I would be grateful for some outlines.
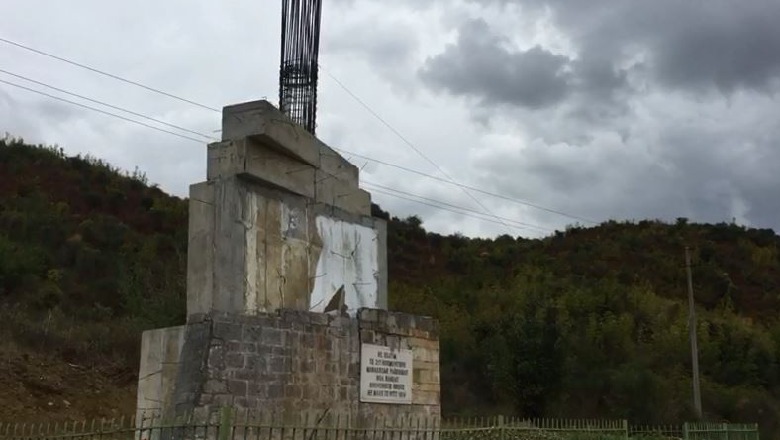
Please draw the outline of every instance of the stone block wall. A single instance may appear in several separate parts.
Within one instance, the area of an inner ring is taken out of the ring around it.
[[[440,397],[439,338],[436,322],[430,318],[376,309],[363,309],[359,315],[360,338],[361,342],[395,348],[413,350],[412,405],[439,407]],[[404,415],[402,405],[400,411],[399,415]]]
[[[251,316],[221,315],[203,315],[191,318],[182,339],[180,359],[174,360],[179,370],[174,388],[156,396],[168,399],[160,403],[162,412],[179,414],[193,410],[212,412],[223,406],[277,413],[286,418],[295,417],[305,412],[348,415],[356,426],[378,417],[393,419],[412,416],[435,418],[440,417],[439,396],[439,353],[437,324],[434,319],[374,309],[361,309],[355,318],[289,310]],[[413,350],[412,405],[359,402],[361,342]],[[158,338],[153,331],[145,333],[144,340]],[[142,365],[142,370],[152,370],[154,366]],[[139,394],[139,402],[150,405]]]
[[[356,339],[348,337],[356,331],[356,320],[319,314],[282,310],[277,314],[265,314],[254,317],[221,316],[203,318],[211,320],[211,334],[209,340],[199,342],[209,344],[201,367],[204,374],[200,380],[201,388],[196,391],[195,406],[204,407],[234,406],[238,408],[267,409],[283,413],[294,413],[304,410],[329,408],[333,411],[350,413],[357,409],[351,406],[357,398],[357,389],[348,379],[358,358],[353,358]],[[188,395],[176,392],[180,404],[188,401]]]

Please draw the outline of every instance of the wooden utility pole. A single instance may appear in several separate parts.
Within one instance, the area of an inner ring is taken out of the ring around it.
[[[692,276],[689,247],[685,246],[685,257],[687,276],[689,307],[689,330],[691,349],[693,377],[693,389],[694,405],[697,417],[701,420],[702,416],[702,410],[700,390],[698,355],[697,332],[696,333],[697,323],[695,313],[693,290]]]

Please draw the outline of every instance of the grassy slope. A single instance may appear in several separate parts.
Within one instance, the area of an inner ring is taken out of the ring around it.
[[[653,221],[634,223],[609,222],[593,228],[572,228],[542,240],[513,239],[479,240],[427,233],[416,218],[392,219],[375,206],[375,214],[390,219],[388,234],[391,300],[395,308],[438,316],[442,325],[442,375],[446,413],[514,412],[519,414],[582,417],[623,417],[650,422],[676,422],[690,417],[683,245],[693,246],[697,303],[700,307],[701,358],[705,407],[709,419],[748,419],[762,421],[766,434],[775,434],[778,409],[777,353],[780,330],[777,321],[780,275],[779,238],[770,230],[747,229],[733,225],[691,225],[682,219],[672,226]],[[148,186],[142,174],[126,175],[95,159],[66,157],[58,151],[5,140],[0,147],[0,332],[6,343],[0,346],[0,389],[12,391],[0,394],[0,419],[40,419],[42,413],[59,417],[108,416],[133,410],[134,384],[141,330],[183,322],[187,203]]]

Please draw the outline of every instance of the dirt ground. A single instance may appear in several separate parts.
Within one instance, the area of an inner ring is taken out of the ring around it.
[[[130,417],[134,414],[136,401],[136,382],[134,377],[117,373],[115,368],[86,366],[67,362],[57,358],[18,347],[7,342],[0,345],[0,423],[39,423],[90,420],[96,418]]]

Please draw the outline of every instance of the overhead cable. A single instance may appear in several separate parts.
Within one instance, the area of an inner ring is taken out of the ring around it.
[[[43,92],[4,80],[0,79],[0,83],[2,83],[54,99],[84,108],[110,116],[114,117],[139,125],[176,136],[201,144],[203,144],[203,140],[191,137],[167,130],[119,115],[93,107]]]
[[[419,149],[406,138],[397,130],[380,116],[340,81],[323,68],[328,76],[332,79],[355,100],[384,125],[388,128],[408,146],[420,156],[435,167],[439,172],[447,178],[454,184],[458,186],[457,182],[451,177],[435,162],[429,158]],[[462,186],[458,187],[481,208],[489,215],[497,219],[500,223],[505,223],[496,216],[481,202]]]
[[[96,68],[62,57],[44,52],[11,40],[0,37],[0,42],[8,44],[34,53],[52,58],[92,72],[142,88],[152,92],[212,111],[222,113],[219,109],[184,98],[143,84]]]
[[[210,140],[219,140],[212,136],[179,126],[130,110],[120,107],[98,100],[91,98],[62,89],[37,80],[2,69],[0,69],[0,73],[15,77],[62,93],[82,99],[111,108],[117,110],[121,111],[164,125],[194,134],[198,135]]]
[[[394,188],[370,182],[363,180],[362,182],[365,187],[374,191],[378,189],[382,190],[393,191],[393,192],[429,201],[453,208],[477,214],[485,215],[482,212],[469,208],[464,207],[439,200],[404,191]],[[522,228],[531,228],[546,232],[550,232],[553,230],[541,226],[505,217],[500,217],[502,220],[513,223]]]
[[[428,158],[406,138],[373,110],[362,100],[333,75],[323,68],[329,77],[370,113],[387,127],[406,144],[425,159],[433,164],[447,179],[396,164],[349,152],[342,149],[334,148],[335,150],[362,158],[369,161],[419,175],[461,188],[471,198],[481,205],[467,190],[473,191],[548,212],[591,224],[598,224],[597,221],[565,212],[560,210],[549,208],[530,202],[478,188],[473,186],[462,184],[447,176],[440,167]],[[221,113],[219,109],[157,89],[141,83],[60,56],[54,55],[8,39],[0,37],[0,42],[60,61],[124,82],[198,107]],[[74,103],[83,107],[93,109],[87,106]],[[68,102],[68,101],[55,97],[53,98]],[[154,127],[160,131],[166,131]]]

